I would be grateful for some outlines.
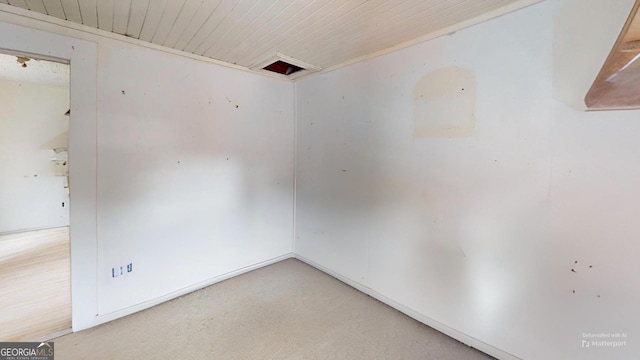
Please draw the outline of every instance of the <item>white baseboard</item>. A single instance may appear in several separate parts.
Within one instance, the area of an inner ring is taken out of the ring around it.
[[[461,332],[447,326],[389,298],[357,282],[343,276],[298,254],[294,254],[293,257],[327,274],[352,287],[403,313],[412,318],[465,344],[493,357],[500,360],[524,360],[492,346]]]
[[[195,284],[154,299],[120,310],[113,312],[96,316],[96,321],[93,326],[100,325],[149,308],[162,303],[204,288],[214,284],[231,278],[290,258],[294,257],[294,253],[288,253],[283,255],[248,266],[229,272]],[[73,331],[80,331],[84,329],[74,329]]]
[[[508,353],[439,322],[389,298],[366,286],[341,275],[299,254],[289,253],[227,273],[187,287],[160,297],[131,307],[107,314],[97,316],[94,326],[108,322],[140,311],[220,282],[245,273],[282,261],[291,258],[295,258],[374,298],[416,320],[461,342],[482,352],[494,357],[499,360],[523,360],[523,359]],[[72,330],[67,330],[46,337],[36,341],[43,341],[68,334]]]

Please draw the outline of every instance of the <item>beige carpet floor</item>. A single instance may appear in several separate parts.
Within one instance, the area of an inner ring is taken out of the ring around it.
[[[228,280],[124,318],[87,330],[55,339],[56,359],[172,359],[383,359],[474,360],[492,358],[428,327],[327,275],[297,260],[290,259]]]

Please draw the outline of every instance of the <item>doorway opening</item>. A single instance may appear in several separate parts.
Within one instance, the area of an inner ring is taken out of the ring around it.
[[[69,217],[68,140],[70,114],[69,65],[8,54],[0,54],[0,282],[3,288],[3,295],[0,299],[0,341],[34,341],[69,332],[71,328],[71,283]]]

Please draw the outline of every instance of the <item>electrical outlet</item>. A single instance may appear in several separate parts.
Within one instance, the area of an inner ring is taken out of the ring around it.
[[[129,264],[121,266],[112,267],[111,271],[111,275],[113,279],[114,278],[122,276],[132,272],[133,270],[133,263],[129,263]]]

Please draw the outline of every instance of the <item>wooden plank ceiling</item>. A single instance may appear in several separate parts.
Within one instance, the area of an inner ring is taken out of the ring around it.
[[[339,65],[427,35],[516,3],[530,4],[536,1],[510,0],[0,0],[0,2],[77,23],[179,50],[250,68],[276,53],[280,53],[322,68]]]

